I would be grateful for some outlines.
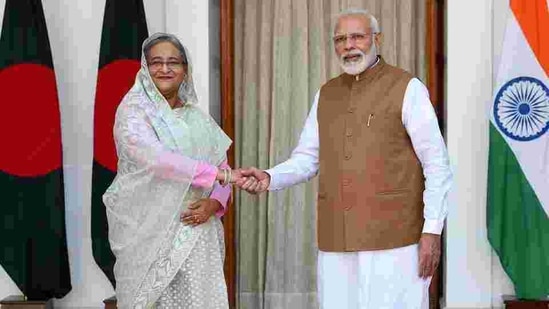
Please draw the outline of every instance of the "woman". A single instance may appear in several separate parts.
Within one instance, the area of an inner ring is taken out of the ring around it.
[[[226,285],[223,273],[224,247],[223,229],[219,218],[230,195],[231,187],[227,184],[235,181],[226,162],[226,152],[232,142],[211,118],[199,110],[192,77],[192,68],[188,53],[175,36],[157,32],[143,43],[142,64],[134,85],[123,99],[116,113],[114,136],[119,160],[117,176],[103,197],[107,210],[110,245],[116,257],[115,273],[118,308],[228,308]]]

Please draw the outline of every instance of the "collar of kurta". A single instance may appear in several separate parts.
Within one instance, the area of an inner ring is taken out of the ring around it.
[[[371,79],[378,74],[386,63],[381,55],[378,55],[377,58],[376,62],[364,71],[357,75],[350,75],[346,73],[343,74],[345,79],[351,81],[359,81],[364,80]]]

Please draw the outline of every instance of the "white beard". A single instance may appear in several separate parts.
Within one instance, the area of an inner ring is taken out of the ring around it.
[[[342,55],[339,57],[339,61],[340,65],[344,72],[350,75],[357,75],[361,73],[374,64],[374,63],[377,58],[377,49],[375,43],[372,42],[370,49],[367,54],[358,49]],[[345,60],[346,56],[358,55],[359,58],[352,60]]]

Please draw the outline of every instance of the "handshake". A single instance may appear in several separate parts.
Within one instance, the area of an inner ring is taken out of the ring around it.
[[[232,170],[228,168],[220,168],[215,180],[219,180],[222,185],[233,184],[241,189],[246,191],[251,194],[256,194],[261,193],[267,191],[270,184],[270,175],[264,171],[251,166],[250,168],[241,168]]]

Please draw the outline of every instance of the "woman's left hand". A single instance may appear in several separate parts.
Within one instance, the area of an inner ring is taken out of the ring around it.
[[[193,204],[189,205],[188,209],[181,213],[180,217],[180,221],[186,225],[196,226],[205,222],[213,215],[222,207],[219,201],[212,199],[208,198],[204,198],[199,200]]]

